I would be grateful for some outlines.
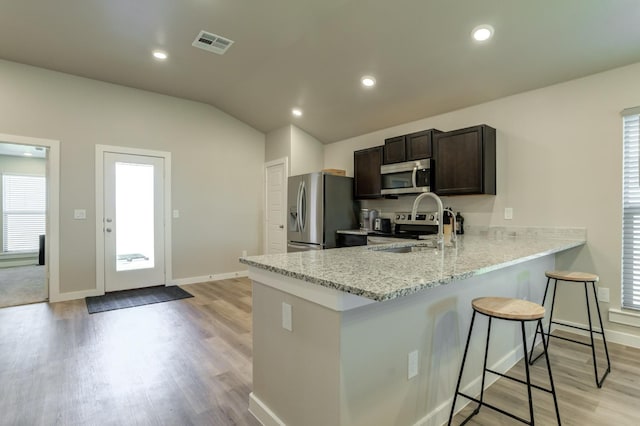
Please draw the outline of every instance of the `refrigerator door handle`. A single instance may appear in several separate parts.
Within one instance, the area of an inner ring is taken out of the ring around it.
[[[296,204],[296,221],[297,231],[301,233],[301,221],[300,223],[301,209],[300,205],[301,203],[301,190],[303,182],[300,182],[298,188]]]
[[[301,182],[300,197],[300,214],[299,212],[300,222],[301,226],[300,227],[302,231],[305,231],[306,225],[306,217],[305,219],[307,209],[306,206],[307,202],[306,191],[306,186],[304,181]]]

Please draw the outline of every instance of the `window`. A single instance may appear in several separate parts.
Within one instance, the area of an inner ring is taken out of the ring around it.
[[[623,121],[623,229],[622,282],[622,307],[640,310],[640,107],[622,111]]]
[[[39,235],[45,234],[46,224],[46,177],[5,174],[2,176],[3,242],[3,252],[35,251],[39,250]]]

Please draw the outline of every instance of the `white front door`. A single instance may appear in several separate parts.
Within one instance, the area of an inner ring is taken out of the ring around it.
[[[104,186],[103,221],[104,243],[104,271],[106,292],[160,285],[166,285],[165,273],[164,178],[164,159],[159,157],[105,152],[103,159]]]
[[[286,214],[285,210],[287,193],[287,163],[286,159],[282,159],[265,164],[266,197],[265,244],[265,254],[286,253],[286,230],[285,226]]]

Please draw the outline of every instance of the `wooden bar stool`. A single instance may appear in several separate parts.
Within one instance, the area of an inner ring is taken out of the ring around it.
[[[595,381],[599,389],[611,369],[610,360],[596,292],[595,283],[600,280],[597,275],[588,273],[563,271],[547,271],[545,274],[547,278],[547,282],[542,303],[544,307],[551,279],[554,279],[554,284],[551,308],[547,332],[545,334],[547,337],[545,351],[546,354],[550,341],[549,337],[552,337],[591,347],[594,369]],[[553,315],[558,281],[578,283],[583,283],[584,285],[587,313],[589,328],[580,327],[566,324],[561,325],[589,332],[590,340],[591,344],[560,336],[551,335],[551,327],[552,323],[559,324],[553,320]],[[598,370],[594,339],[594,333],[602,335],[603,344],[607,360],[607,368],[602,377],[598,379]],[[594,330],[592,324],[588,289],[590,283],[593,290],[593,296],[597,311],[600,328],[601,331]],[[537,329],[531,349],[530,362],[532,365],[542,354],[538,355],[536,358],[532,358],[535,341],[539,332]]]
[[[498,297],[484,297],[472,300],[473,313],[468,335],[448,424],[452,424],[456,402],[458,395],[478,403],[476,409],[460,424],[465,424],[474,416],[479,413],[480,407],[485,406],[526,424],[534,425],[534,415],[532,395],[532,387],[552,394],[557,418],[558,426],[561,422],[550,364],[545,350],[544,352],[546,360],[550,385],[550,390],[531,383],[528,358],[527,341],[525,330],[525,322],[532,321],[537,321],[536,331],[541,333],[543,341],[543,348],[547,348],[545,336],[543,332],[542,323],[545,313],[544,307],[538,304],[524,300]],[[487,359],[492,320],[493,318],[520,322],[523,347],[526,381],[497,372],[487,368]],[[527,386],[530,421],[483,401],[486,371],[523,384]],[[482,314],[488,317],[488,326],[486,342],[480,396],[479,400],[460,391],[460,386],[473,329],[476,313]]]

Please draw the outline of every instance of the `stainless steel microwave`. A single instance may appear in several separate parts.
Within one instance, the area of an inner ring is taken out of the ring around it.
[[[431,180],[431,159],[422,159],[408,162],[385,165],[381,165],[381,194],[408,194],[426,192],[430,192]]]

